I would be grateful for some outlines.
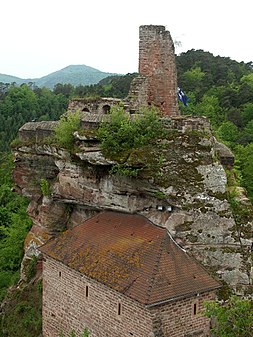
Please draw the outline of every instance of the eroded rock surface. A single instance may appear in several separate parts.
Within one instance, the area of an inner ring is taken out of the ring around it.
[[[76,137],[76,150],[70,152],[52,145],[41,143],[41,137],[36,137],[33,127],[31,134],[32,141],[30,145],[19,145],[15,150],[15,163],[14,178],[17,188],[24,195],[30,197],[31,201],[28,211],[34,224],[25,242],[26,257],[36,253],[36,249],[51,237],[68,228],[78,225],[97,212],[107,209],[142,214],[158,225],[166,227],[175,241],[194,256],[211,272],[238,291],[250,292],[252,288],[252,262],[251,258],[252,228],[251,217],[242,218],[240,223],[235,221],[226,192],[227,184],[226,174],[215,152],[216,141],[212,135],[206,118],[164,118],[163,124],[168,128],[168,135],[154,144],[138,149],[133,149],[125,160],[126,166],[141,169],[137,178],[110,173],[115,161],[104,157],[97,141],[87,147],[87,138]],[[41,179],[47,180],[50,186],[50,195],[43,197],[40,186]],[[29,137],[29,128],[25,126],[26,142]],[[251,212],[251,205],[246,203]],[[42,128],[37,127],[40,133]],[[45,129],[44,134],[48,134]]]

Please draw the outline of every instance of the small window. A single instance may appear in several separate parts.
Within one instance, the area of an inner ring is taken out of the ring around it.
[[[61,277],[61,271],[59,271],[59,277]]]
[[[194,317],[197,313],[197,304],[195,303],[194,302],[193,311]]]
[[[198,301],[197,300],[193,302],[192,307],[192,317],[193,317],[197,316],[198,312]]]
[[[85,297],[88,298],[89,294],[89,289],[88,285],[86,285],[85,290]]]
[[[120,317],[122,309],[121,304],[119,301],[118,306],[118,314]]]

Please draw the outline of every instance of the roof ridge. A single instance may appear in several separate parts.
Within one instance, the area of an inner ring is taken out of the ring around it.
[[[146,302],[147,304],[151,295],[152,289],[154,285],[154,283],[155,277],[159,267],[160,261],[164,247],[166,238],[167,238],[167,234],[166,232],[162,241],[161,239],[160,247],[159,251],[157,255],[157,259],[154,266],[153,273],[152,273],[150,285],[148,286],[147,293]]]

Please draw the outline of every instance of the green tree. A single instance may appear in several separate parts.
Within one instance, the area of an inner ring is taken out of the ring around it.
[[[247,123],[245,127],[242,131],[241,136],[239,140],[239,143],[245,145],[246,145],[253,142],[253,119]]]
[[[23,244],[25,236],[26,236],[31,225],[31,221],[26,213],[26,210],[28,203],[26,199],[12,192],[12,188],[13,186],[11,178],[12,162],[12,158],[9,154],[1,157],[0,172],[0,212],[1,216],[0,231],[0,301],[4,296],[8,287],[15,283],[19,277],[19,271],[20,265],[23,255]]]
[[[238,145],[235,149],[236,157],[238,161],[238,164],[241,170],[242,178],[242,184],[247,190],[251,201],[253,201],[253,143],[251,143],[246,146]]]
[[[247,83],[253,90],[253,73],[252,73],[242,76],[241,81],[243,83]]]
[[[218,138],[232,146],[234,146],[239,137],[239,132],[237,127],[236,126],[236,125],[229,121],[226,121],[221,124],[217,131]]]
[[[110,156],[112,157],[122,152],[123,151],[128,150],[133,146],[134,142],[132,137],[133,133],[133,127],[131,122],[130,115],[125,112],[123,106],[119,106],[115,107],[112,107],[110,111],[110,120],[105,122],[100,125],[98,132],[98,136],[101,142],[101,148],[103,152],[106,156]]]
[[[184,72],[183,76],[182,74],[182,78],[183,86],[184,90],[190,91],[194,91],[198,93],[202,91],[203,79],[204,81],[205,74],[202,70],[201,72],[201,68],[197,66],[198,67],[194,67]]]
[[[66,110],[68,100],[65,96],[65,101],[63,106],[61,106],[61,104],[62,94],[56,94],[50,90],[46,88],[37,88],[35,92],[37,96],[38,104],[40,108],[40,110],[36,113],[36,117],[39,121],[44,120],[55,120],[59,119],[60,115]]]
[[[70,84],[65,84],[60,83],[56,84],[53,90],[55,94],[63,94],[65,97],[70,98],[72,96],[74,89],[74,87]]]
[[[11,115],[12,113],[19,114],[19,113],[23,114],[29,118],[31,118],[31,119],[35,117],[35,113],[38,109],[38,104],[36,94],[25,84],[24,84],[19,87],[11,87],[8,92],[8,94],[5,98],[5,106],[4,106],[2,111],[5,116]]]
[[[221,304],[215,301],[206,303],[206,316],[210,318],[214,318],[214,323],[211,329],[213,336],[222,337],[249,337],[253,335],[253,302],[250,300],[242,299],[236,296],[232,296],[226,303]]]
[[[205,94],[204,94],[200,102],[195,107],[196,114],[201,115],[199,116],[204,116],[208,117],[211,122],[212,125],[216,127],[219,126],[222,121],[224,121],[225,117],[224,113],[220,106],[219,105],[219,101],[217,97],[213,95]]]
[[[245,82],[244,82],[238,87],[237,100],[237,107],[239,107],[244,104],[251,102],[252,102],[253,92],[253,87],[247,83]]]
[[[69,149],[72,147],[74,141],[74,137],[73,133],[79,129],[80,128],[81,120],[80,113],[81,112],[77,111],[76,112],[72,112],[67,115],[63,115],[60,119],[59,124],[55,129],[55,134],[56,140],[61,146],[66,148]]]
[[[241,114],[242,120],[243,125],[245,126],[249,121],[253,120],[253,102],[250,102],[246,103],[246,104],[242,106]]]

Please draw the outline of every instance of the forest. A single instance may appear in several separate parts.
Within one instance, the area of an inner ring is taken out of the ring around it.
[[[36,87],[33,83],[23,84],[19,86],[14,83],[10,84],[0,83],[0,241],[0,300],[3,300],[9,287],[18,281],[20,264],[23,253],[23,241],[31,225],[31,221],[26,214],[27,200],[13,192],[13,183],[11,177],[12,166],[11,143],[17,136],[18,130],[25,122],[32,121],[57,120],[66,111],[69,100],[76,97],[114,97],[123,98],[127,96],[131,82],[137,73],[121,76],[111,76],[101,80],[98,84],[86,86],[80,85],[75,87],[69,84],[57,84],[53,90]],[[205,116],[209,118],[214,133],[218,140],[228,145],[235,155],[236,161],[235,168],[239,184],[247,189],[249,198],[253,201],[253,63],[236,62],[227,57],[214,57],[211,53],[200,50],[190,50],[176,57],[178,73],[178,85],[189,98],[187,107],[179,102],[180,110],[183,115]],[[38,318],[35,323],[31,323],[36,315],[34,311],[33,303],[27,303],[24,298],[15,313],[11,313],[10,318],[11,322],[19,321],[14,330],[8,330],[7,323],[3,323],[5,331],[3,336],[19,336],[20,329],[26,331],[23,336],[37,336],[41,327],[41,323]],[[22,302],[26,309],[30,308],[26,317],[22,308]]]

